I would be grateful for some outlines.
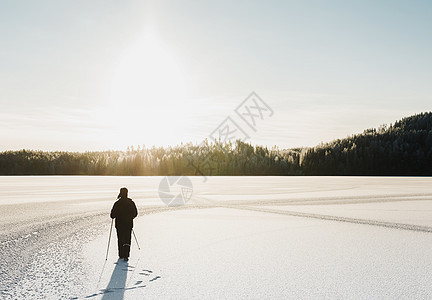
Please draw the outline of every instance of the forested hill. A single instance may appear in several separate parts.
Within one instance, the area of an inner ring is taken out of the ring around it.
[[[239,141],[232,144],[217,144],[206,142],[200,145],[189,143],[172,147],[130,148],[126,151],[80,152],[47,152],[27,150],[0,152],[0,175],[432,175],[432,112],[407,117],[389,126],[382,125],[377,129],[369,129],[360,134],[337,140],[311,148],[300,148],[284,150],[253,145]]]
[[[359,134],[343,139],[339,139],[329,143],[308,149],[300,162],[302,173],[306,174],[339,175],[432,175],[432,112],[407,117],[389,126],[382,126],[377,129],[369,129]]]

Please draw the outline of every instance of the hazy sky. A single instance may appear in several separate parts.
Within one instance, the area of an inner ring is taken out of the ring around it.
[[[354,133],[416,113],[432,110],[432,2],[425,1],[203,1],[0,1],[0,140],[0,150],[28,149],[85,151],[90,150],[124,149],[129,145],[172,145],[187,141],[198,142],[207,137],[229,116],[246,132],[254,144],[277,145],[281,148],[310,146]],[[252,91],[256,92],[275,113],[258,121],[254,131],[233,111]]]

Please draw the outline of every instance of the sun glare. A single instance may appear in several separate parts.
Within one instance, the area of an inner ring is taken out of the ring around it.
[[[123,137],[127,135],[127,140],[132,142],[161,145],[173,140],[169,135],[172,130],[166,127],[181,119],[185,112],[182,103],[188,96],[190,79],[183,64],[174,50],[154,33],[148,32],[128,46],[117,62],[112,75],[112,81],[108,89],[109,93],[107,98],[109,114],[113,119],[120,114],[128,115],[127,122],[120,122],[116,123],[117,130],[122,132]]]

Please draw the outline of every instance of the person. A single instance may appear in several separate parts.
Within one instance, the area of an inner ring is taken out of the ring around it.
[[[136,206],[132,199],[128,198],[128,188],[122,187],[116,201],[113,206],[110,214],[110,218],[115,219],[115,227],[117,232],[118,244],[118,250],[119,258],[125,260],[123,261],[128,261],[130,253],[131,237],[132,230],[133,226],[133,220],[138,214]]]

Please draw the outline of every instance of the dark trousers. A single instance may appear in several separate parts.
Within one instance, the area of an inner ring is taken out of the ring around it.
[[[130,253],[131,240],[131,236],[132,228],[130,227],[117,227],[118,249],[119,257],[122,258],[128,258]]]

